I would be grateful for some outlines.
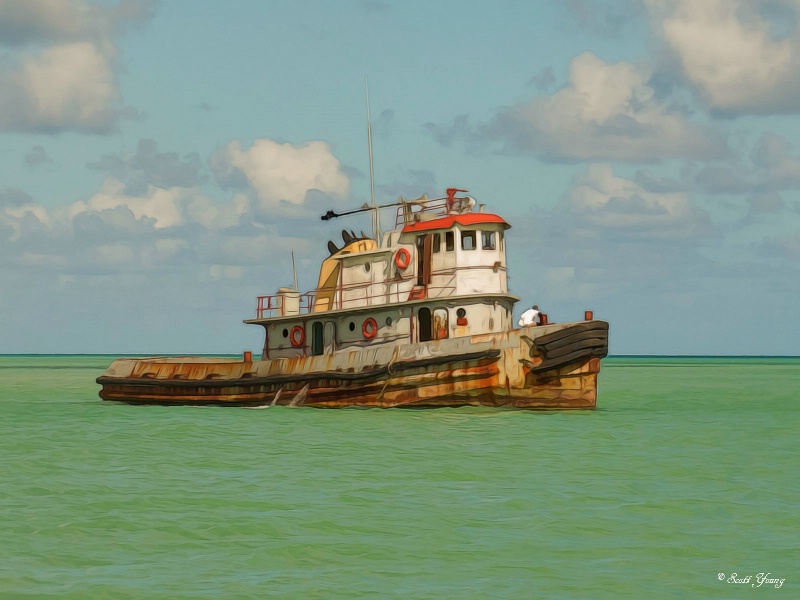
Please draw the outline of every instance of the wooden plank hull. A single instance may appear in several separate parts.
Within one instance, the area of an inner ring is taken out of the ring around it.
[[[142,404],[230,405],[237,406],[299,405],[322,408],[363,407],[453,407],[466,405],[531,409],[550,409],[595,408],[597,398],[597,380],[601,358],[607,354],[607,323],[598,321],[584,323],[534,327],[502,333],[443,340],[426,344],[352,350],[331,355],[251,362],[186,358],[119,359],[97,380],[102,386],[100,396],[105,400]]]

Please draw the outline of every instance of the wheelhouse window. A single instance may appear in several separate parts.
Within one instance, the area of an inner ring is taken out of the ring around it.
[[[472,230],[467,231],[461,231],[461,244],[462,250],[476,250],[476,231]]]
[[[433,243],[432,241],[433,249],[433,253],[440,253],[441,241],[441,234],[436,232],[433,236]]]
[[[445,252],[453,252],[455,245],[455,237],[453,231],[446,231],[445,234]]]
[[[481,231],[481,246],[483,250],[496,250],[495,232],[491,231]]]

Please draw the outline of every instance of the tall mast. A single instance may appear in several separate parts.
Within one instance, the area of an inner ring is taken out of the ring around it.
[[[294,285],[294,289],[299,292],[298,282],[297,277],[297,273],[295,259],[294,252],[292,249],[291,254],[293,271]]]
[[[371,202],[373,209],[373,236],[380,247],[381,242],[380,219],[379,209],[376,206],[375,200],[374,183],[373,158],[372,145],[370,106],[369,101],[368,80],[365,76],[366,111],[367,109],[367,130],[368,136],[369,158],[370,184]]]

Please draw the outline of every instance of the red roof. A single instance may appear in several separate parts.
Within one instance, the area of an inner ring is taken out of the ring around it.
[[[501,224],[505,230],[511,226],[497,215],[489,213],[465,213],[463,214],[454,214],[431,220],[414,222],[403,227],[403,232],[413,232],[452,228],[454,224],[465,226],[484,224]]]

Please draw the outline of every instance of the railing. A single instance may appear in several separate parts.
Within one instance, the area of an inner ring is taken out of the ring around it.
[[[425,289],[425,298],[441,298],[453,295],[456,289],[456,285],[430,286],[425,287],[415,286],[410,289],[397,290],[380,293],[373,293],[372,286],[383,286],[387,283],[367,283],[363,284],[352,284],[341,287],[333,304],[333,309],[342,309],[366,306],[380,306],[405,302],[415,289]],[[345,293],[364,289],[364,293],[352,298],[345,298]],[[447,292],[436,295],[431,294],[434,290]],[[378,303],[374,300],[384,300]]]
[[[257,296],[257,303],[256,318],[263,318],[277,316],[283,315],[284,304],[287,298],[286,294],[274,294],[276,295]],[[298,300],[299,314],[306,314],[311,312],[313,308],[316,291],[310,291],[298,295]]]
[[[379,286],[383,289],[387,283],[369,283],[350,284],[336,288],[335,298],[330,310],[334,310],[401,303],[407,300],[412,290],[408,289],[389,291],[380,290],[376,293],[375,287]],[[256,318],[260,319],[284,315],[282,302],[287,298],[281,294],[257,296]],[[425,288],[419,288],[415,285],[413,289],[425,289],[425,298],[442,298],[451,296],[455,293],[456,285],[429,286]],[[307,314],[313,312],[316,291],[311,291],[299,295],[299,314]],[[349,294],[354,294],[354,297],[344,297]]]
[[[400,226],[424,220],[424,215],[431,217],[437,217],[446,215],[448,211],[448,198],[438,198],[419,202],[413,201],[404,204],[397,209],[395,227],[396,229]]]
[[[447,197],[441,198],[420,200],[405,202],[397,209],[395,228],[417,222],[429,220],[425,217],[432,218],[444,216],[453,212],[460,213],[471,212],[475,204],[475,200],[469,196],[463,197],[455,197],[458,192],[467,192],[467,190],[456,188],[447,188]]]
[[[455,279],[457,271],[490,269],[506,271],[506,267],[491,267],[487,265],[472,265],[474,266],[454,268],[435,272],[436,276],[451,276],[445,285],[412,286],[401,290],[386,291],[386,286],[403,282],[407,284],[414,279],[405,279],[400,282],[393,281],[355,283],[337,286],[334,291],[333,301],[327,310],[336,310],[401,303],[407,301],[413,291],[425,290],[423,295],[417,297],[426,299],[444,298],[454,295],[456,290]],[[258,300],[256,314],[258,319],[284,315],[282,302],[288,297],[284,294],[257,296]],[[312,290],[296,296],[298,300],[299,315],[313,312],[318,290]]]

